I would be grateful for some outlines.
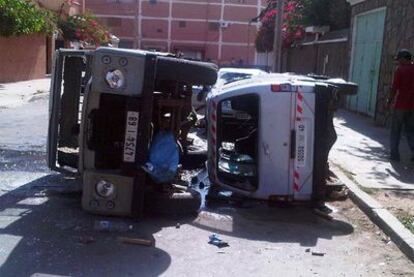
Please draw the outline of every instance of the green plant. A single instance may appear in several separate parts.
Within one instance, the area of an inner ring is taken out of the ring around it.
[[[414,216],[413,216],[409,214],[404,214],[406,215],[402,215],[398,216],[398,218],[403,225],[414,234]]]
[[[350,5],[347,1],[343,0],[302,0],[303,6],[304,6],[303,13],[304,15],[303,20],[303,24],[308,25],[321,26],[325,25],[330,26],[331,30],[337,30],[342,29],[349,28],[350,24],[350,16],[351,10]]]
[[[302,22],[303,16],[304,2],[309,0],[284,0],[285,2],[283,17],[282,31],[283,45],[286,48],[290,46],[294,41],[302,38],[304,34],[304,30]],[[255,42],[256,48],[258,52],[273,51],[273,46],[275,22],[277,15],[277,8],[279,1],[277,0],[267,0],[268,5],[266,9],[262,11],[258,18],[261,23],[261,26],[257,34]]]
[[[76,15],[65,18],[61,18],[58,23],[59,30],[61,31],[63,37],[68,40],[73,41],[80,41],[85,42],[89,44],[99,45],[106,44],[110,43],[110,34],[108,30],[102,25],[98,23],[94,15],[90,13],[86,13],[82,15]]]
[[[0,36],[16,36],[42,32],[49,33],[53,32],[56,26],[56,17],[52,12],[41,9],[31,2],[23,0],[0,0]]]
[[[303,38],[304,34],[304,26],[316,25],[317,26],[327,25],[331,27],[331,31],[349,27],[350,21],[350,5],[344,0],[284,0],[285,4],[282,29],[283,45],[285,48],[290,47],[292,43]],[[267,0],[267,7],[253,20],[260,20],[261,26],[257,34],[255,42],[256,48],[258,52],[273,51],[273,46],[275,22],[277,14],[277,6],[280,0]]]

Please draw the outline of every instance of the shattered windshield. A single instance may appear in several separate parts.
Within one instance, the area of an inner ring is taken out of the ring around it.
[[[227,73],[225,73],[221,76],[219,78],[221,81],[223,85],[231,83],[237,81],[249,78],[253,75],[251,74],[243,73],[239,73],[229,72]]]

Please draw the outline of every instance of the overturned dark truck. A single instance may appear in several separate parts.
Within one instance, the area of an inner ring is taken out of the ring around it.
[[[192,85],[210,86],[215,83],[217,76],[217,69],[214,64],[184,60],[168,54],[122,49],[100,48],[94,51],[82,51],[62,50],[56,51],[51,88],[49,133],[48,138],[48,166],[53,170],[68,174],[75,174],[82,180],[82,208],[90,212],[110,215],[141,216],[147,204],[153,206],[161,203],[166,210],[180,204],[183,209],[196,211],[200,205],[200,198],[198,194],[185,188],[167,183],[175,174],[174,168],[161,168],[158,175],[156,165],[147,162],[151,156],[159,162],[159,166],[163,167],[161,149],[169,151],[170,163],[177,163],[178,141],[185,143],[186,135],[188,131],[188,118],[191,112]],[[153,155],[149,152],[155,147]],[[165,171],[171,173],[164,176]]]

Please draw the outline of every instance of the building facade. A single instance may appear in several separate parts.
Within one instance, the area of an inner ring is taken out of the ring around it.
[[[0,37],[0,59],[1,63],[0,70],[0,83],[5,82],[12,82],[44,78],[47,73],[51,73],[52,63],[52,57],[55,49],[53,37],[42,34],[32,34],[28,35],[5,37]],[[30,0],[41,7],[62,14],[76,14],[82,12],[82,5],[84,0],[71,1],[70,3],[63,0]]]
[[[394,69],[395,65],[394,56],[399,49],[405,48],[414,53],[414,0],[348,0],[352,6],[352,19],[350,51],[350,59],[351,63],[349,73],[351,79],[359,84],[359,91],[357,96],[348,98],[347,106],[352,110],[374,117],[376,122],[383,125],[388,125],[389,111],[386,107],[386,100],[391,88]]]
[[[120,38],[120,47],[145,49],[149,50],[166,51],[175,53],[181,52],[187,57],[204,60],[210,60],[222,64],[241,64],[248,65],[257,64],[258,58],[254,45],[258,24],[250,20],[259,14],[266,1],[262,0],[86,0],[86,9],[95,13],[102,23],[108,26],[113,34]]]

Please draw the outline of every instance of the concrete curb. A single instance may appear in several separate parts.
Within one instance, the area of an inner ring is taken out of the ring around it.
[[[330,168],[337,176],[348,188],[350,192],[349,195],[352,200],[378,227],[384,231],[404,254],[414,263],[414,235],[407,229],[404,226],[400,221],[385,208],[368,194],[361,190],[357,184],[346,176],[342,170],[336,166]]]

